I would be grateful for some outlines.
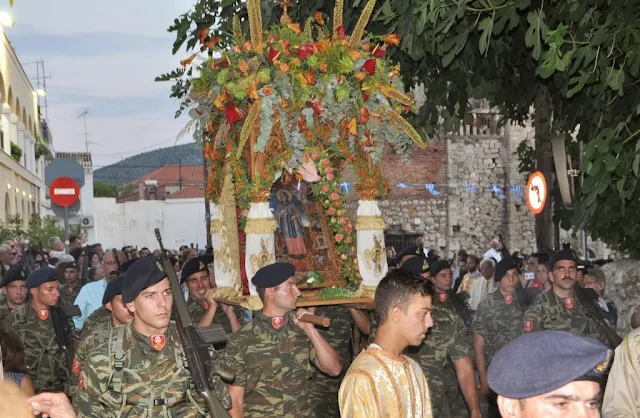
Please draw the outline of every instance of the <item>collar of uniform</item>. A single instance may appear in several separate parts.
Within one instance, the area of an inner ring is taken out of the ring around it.
[[[153,353],[158,353],[158,351],[152,346],[151,342],[150,337],[144,335],[137,331],[133,325],[134,319],[127,326],[127,333],[130,337],[135,342],[136,346],[141,344],[145,351],[149,351]],[[166,337],[165,347],[169,345],[172,341],[171,334],[170,330],[171,330],[172,323],[170,322],[169,326],[164,334]]]
[[[283,318],[284,321],[281,327],[278,329],[272,326],[272,317],[264,315],[263,311],[261,310],[256,315],[259,322],[262,328],[269,331],[270,333],[280,335],[287,329],[290,322],[290,317],[291,313],[287,313]]]
[[[202,303],[195,300],[190,296],[189,297],[187,304],[188,308],[191,313],[195,310],[199,310],[206,311]]]

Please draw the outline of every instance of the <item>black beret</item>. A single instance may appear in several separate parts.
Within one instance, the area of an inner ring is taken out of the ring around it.
[[[27,289],[37,288],[38,287],[45,283],[56,281],[58,280],[55,269],[48,267],[44,267],[39,269],[38,269],[31,273],[28,278],[26,284]]]
[[[26,281],[27,277],[25,272],[22,266],[13,266],[6,272],[4,276],[0,282],[0,288],[5,287],[9,284],[15,281],[19,281],[21,280]]]
[[[588,269],[593,267],[593,265],[590,261],[586,260],[578,260],[577,265],[577,269],[579,270],[583,270],[586,272]]]
[[[429,268],[430,276],[434,277],[440,272],[447,269],[450,269],[451,267],[448,261],[444,260],[437,260],[437,261],[431,264]]]
[[[133,264],[139,260],[139,258],[133,258],[131,259],[130,259],[121,264],[120,269],[120,273],[125,273]]]
[[[113,300],[117,295],[121,295],[125,277],[124,273],[109,281],[102,299],[102,304],[105,305]]]
[[[509,270],[518,268],[513,259],[509,257],[504,257],[495,267],[494,279],[497,283],[504,277]]]
[[[271,288],[279,285],[295,275],[295,267],[291,264],[278,262],[261,268],[256,273],[252,279],[252,283],[258,288]]]
[[[78,265],[75,261],[71,262],[66,263],[65,267],[65,271],[67,269],[80,269]]]
[[[410,246],[412,247],[407,247],[402,250],[396,255],[395,262],[397,264],[399,264],[402,258],[405,256],[413,255],[414,256],[425,256],[424,250],[422,246]]]
[[[567,248],[565,248],[555,253],[552,259],[551,264],[552,268],[557,262],[562,261],[576,261],[577,263],[577,258],[575,253],[573,249]]]
[[[420,256],[416,256],[418,257],[413,257],[407,260],[401,265],[400,270],[408,274],[415,276],[419,276],[424,273],[429,272],[429,263],[426,257]]]
[[[181,273],[181,284],[185,282],[187,278],[193,274],[203,271],[209,272],[208,268],[208,264],[213,261],[213,255],[206,255],[200,257],[194,258],[186,262],[183,267]]]
[[[607,370],[613,353],[606,346],[594,339],[575,335],[564,331],[542,331],[522,335],[499,350],[492,360],[488,370],[488,383],[495,393],[513,399],[522,399],[536,396],[553,391],[575,380],[589,380],[600,381]],[[522,358],[529,359],[523,362]]]
[[[136,261],[126,272],[122,289],[123,303],[133,302],[140,293],[145,289],[155,285],[164,279],[167,275],[163,269],[161,264],[156,256],[149,256]]]

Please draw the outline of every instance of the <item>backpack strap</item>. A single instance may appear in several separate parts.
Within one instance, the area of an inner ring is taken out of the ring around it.
[[[126,326],[121,326],[114,329],[116,338],[113,345],[114,371],[111,381],[111,385],[113,390],[118,393],[122,392],[122,386],[124,371],[123,373],[124,365],[124,341],[126,329]]]

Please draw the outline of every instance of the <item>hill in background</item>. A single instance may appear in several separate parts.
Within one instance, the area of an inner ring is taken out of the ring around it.
[[[202,150],[193,143],[188,143],[146,152],[129,157],[117,163],[94,170],[94,179],[102,181],[109,184],[117,185],[121,185],[145,175],[159,168],[169,165],[202,165]]]

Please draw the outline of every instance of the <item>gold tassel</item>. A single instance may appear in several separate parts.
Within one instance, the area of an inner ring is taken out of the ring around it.
[[[234,15],[233,20],[233,35],[236,40],[240,46],[244,41],[244,35],[242,32],[241,23],[239,18],[238,15]]]
[[[386,97],[394,101],[399,103],[410,107],[412,111],[416,111],[417,107],[415,101],[409,96],[399,91],[393,87],[379,83],[378,86],[379,91]]]
[[[260,115],[261,107],[261,101],[257,100],[250,108],[247,116],[243,125],[240,135],[237,152],[236,153],[235,158],[238,159],[241,157],[244,147],[254,126]]]
[[[253,49],[258,52],[262,52],[262,39],[263,33],[260,0],[247,0],[248,18],[249,16],[251,42]]]
[[[356,48],[361,41],[365,31],[365,29],[370,19],[376,3],[376,0],[369,0],[365,6],[351,35],[350,42],[349,44],[351,48]]]
[[[220,250],[214,253],[215,260],[221,267],[221,269],[229,275],[229,281],[235,289],[239,290],[242,286],[239,269],[240,263],[238,231],[236,208],[236,202],[232,175],[230,171],[231,164],[227,163],[225,169],[225,175],[222,190],[220,195],[219,204],[221,211],[221,220],[222,224],[221,233],[222,244]]]
[[[304,35],[307,37],[312,38],[312,32],[313,26],[312,28],[312,23],[314,20],[314,18],[313,17],[309,17],[306,22],[305,24],[304,31]]]
[[[335,6],[334,5],[333,20],[333,31],[336,32],[338,27],[343,25],[344,0],[337,0]]]
[[[427,147],[425,142],[424,142],[420,135],[411,124],[393,109],[388,109],[386,114],[390,122],[397,126],[399,128],[416,144],[421,148]]]

